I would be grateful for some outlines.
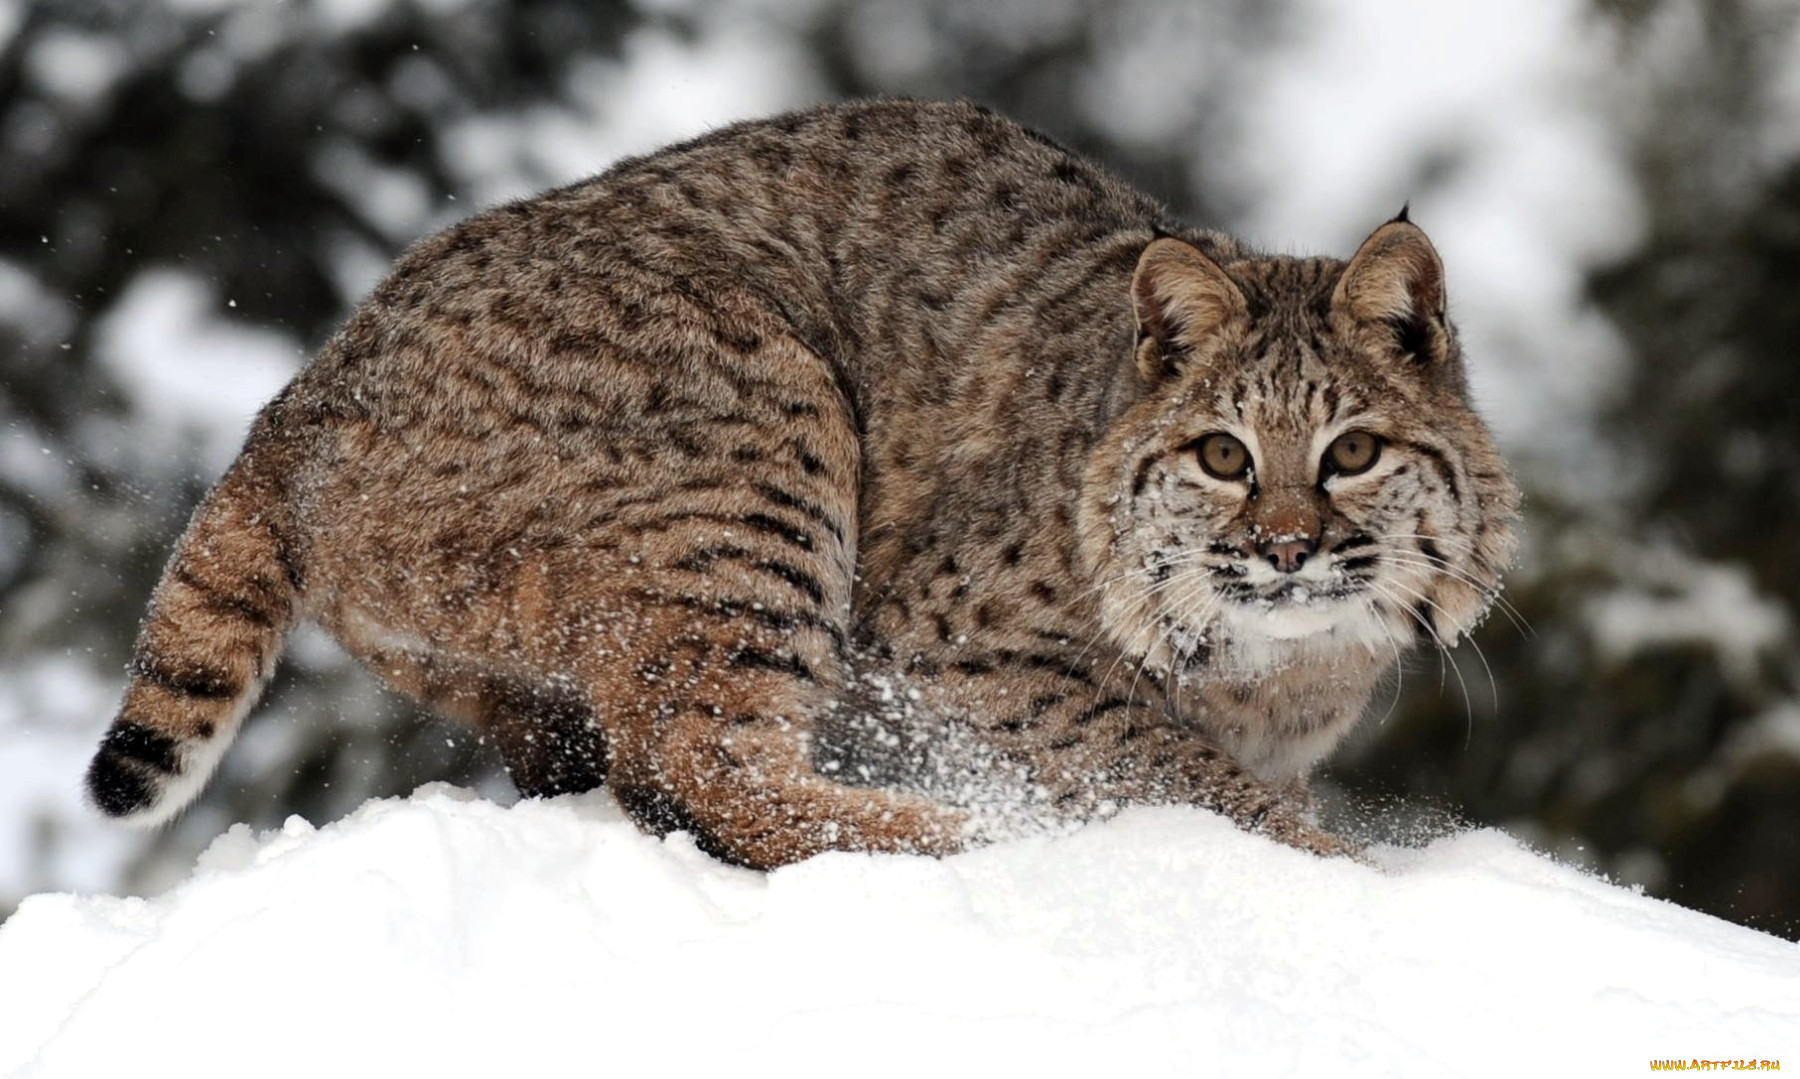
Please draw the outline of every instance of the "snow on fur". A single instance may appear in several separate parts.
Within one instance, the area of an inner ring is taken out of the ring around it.
[[[656,1074],[978,1074],[1203,1075],[1244,1067],[1259,1075],[1641,1074],[1651,1058],[1800,1057],[1800,947],[1613,886],[1541,858],[1491,830],[1439,841],[1422,850],[1379,849],[1379,870],[1284,849],[1197,810],[1142,810],[1066,835],[1013,842],[949,859],[832,854],[765,875],[717,864],[680,835],[663,842],[637,832],[602,794],[502,807],[441,785],[375,803],[322,830],[293,817],[282,831],[257,837],[241,825],[217,840],[187,883],[158,899],[36,895],[0,931],[0,1075],[343,1075]]]

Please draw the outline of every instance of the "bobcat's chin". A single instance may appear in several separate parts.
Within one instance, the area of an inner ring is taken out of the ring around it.
[[[1295,583],[1282,586],[1268,594],[1245,600],[1232,600],[1223,604],[1220,619],[1233,637],[1259,637],[1281,641],[1297,641],[1315,638],[1335,640],[1359,640],[1371,633],[1379,637],[1380,628],[1372,616],[1366,595],[1334,593]]]
[[[1209,666],[1219,674],[1233,678],[1270,673],[1301,663],[1326,663],[1350,654],[1383,653],[1392,649],[1393,630],[1363,594],[1310,593],[1299,585],[1275,595],[1247,602],[1228,601],[1222,604],[1212,634],[1215,644]]]

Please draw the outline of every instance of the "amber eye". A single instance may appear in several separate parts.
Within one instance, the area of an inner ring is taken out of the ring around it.
[[[1234,480],[1242,478],[1249,469],[1250,457],[1248,450],[1239,439],[1224,433],[1215,433],[1203,437],[1198,444],[1198,457],[1202,466],[1209,475],[1222,480]]]
[[[1364,431],[1352,431],[1341,435],[1331,443],[1325,454],[1326,471],[1339,475],[1353,475],[1361,473],[1373,466],[1380,456],[1381,442],[1375,435]]]

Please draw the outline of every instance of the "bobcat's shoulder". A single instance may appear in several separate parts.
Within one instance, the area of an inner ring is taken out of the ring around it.
[[[1511,552],[1517,494],[1467,396],[1437,253],[1410,221],[1384,224],[1349,261],[1262,256],[1223,235],[1179,226],[1157,203],[1038,135],[973,105],[884,102],[832,107],[736,126],[621,165],[594,179],[480,214],[417,245],[256,423],[243,454],[196,515],[153,599],[122,709],[88,775],[93,800],[114,816],[161,820],[197,793],[265,679],[293,620],[314,618],[393,687],[491,732],[522,791],[542,795],[605,783],[648,829],[687,829],[721,857],[768,866],[830,848],[946,852],[1032,820],[1082,820],[1134,802],[1194,802],[1312,850],[1339,850],[1274,793],[1330,751],[1403,646],[1452,640],[1484,611]]]

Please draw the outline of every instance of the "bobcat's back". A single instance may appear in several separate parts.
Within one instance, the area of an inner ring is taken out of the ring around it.
[[[1132,801],[1196,801],[1315,849],[1334,849],[1263,786],[1305,767],[1355,718],[1398,641],[1453,634],[1479,613],[1510,550],[1511,485],[1466,402],[1441,296],[1412,278],[1442,273],[1421,232],[1402,222],[1362,261],[1259,259],[1225,236],[1175,227],[1155,203],[1039,137],[974,106],[894,102],[830,108],[740,126],[619,166],[597,179],[484,213],[418,245],[256,423],[242,456],[197,513],[154,596],[123,706],[88,775],[94,802],[114,816],[163,820],[197,793],[265,679],[294,618],[314,617],[391,686],[490,731],[522,792],[540,795],[607,784],[646,828],[685,828],[722,857],[767,866],[829,848],[950,851],[1019,815],[1082,818]],[[1361,470],[1295,481],[1354,420],[1390,458],[1392,478],[1335,508],[1329,488]],[[1236,441],[1280,488],[1205,467],[1209,423]],[[1273,528],[1306,545],[1345,603],[1279,556],[1265,573]]]

